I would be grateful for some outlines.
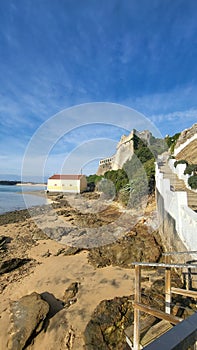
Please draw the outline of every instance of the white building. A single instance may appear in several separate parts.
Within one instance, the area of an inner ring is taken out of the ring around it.
[[[84,175],[71,175],[55,174],[48,179],[47,190],[47,191],[52,192],[59,192],[76,193],[80,193],[87,189],[87,183],[86,176]]]

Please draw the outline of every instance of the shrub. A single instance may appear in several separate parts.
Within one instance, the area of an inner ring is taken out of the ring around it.
[[[191,175],[195,175],[195,174],[197,171],[197,164],[188,164],[184,172],[185,176],[187,174]]]
[[[134,135],[133,139],[134,147],[134,152],[140,161],[141,163],[145,163],[148,160],[154,157],[153,153],[151,151],[147,145],[146,142],[139,138],[138,136]]]
[[[104,175],[105,178],[113,182],[114,185],[117,193],[118,193],[120,189],[124,187],[129,181],[127,174],[124,169],[119,169],[117,170],[107,171]]]
[[[151,158],[153,159],[151,159],[144,163],[144,167],[148,181],[148,183],[149,193],[153,193],[155,188],[155,159]]]
[[[98,191],[103,193],[104,199],[112,199],[116,196],[116,192],[115,187],[112,181],[104,178],[102,178],[97,184],[97,189]]]
[[[175,135],[171,136],[167,136],[166,135],[165,140],[169,148],[171,153],[175,152],[174,151],[175,146],[178,139],[180,135],[180,133],[176,133]]]
[[[124,165],[124,168],[126,171],[130,180],[137,179],[135,178],[142,179],[142,175],[145,179],[146,177],[146,182],[148,187],[149,193],[153,193],[155,186],[155,163],[154,165],[155,160],[153,157],[142,164],[138,158],[134,155],[131,160],[127,161]],[[142,182],[142,186],[143,188],[143,184]]]
[[[177,160],[179,161],[175,161],[174,166],[176,168],[178,164],[184,164],[188,165],[188,162],[185,160]]]
[[[156,138],[155,137],[151,135],[150,140],[150,145],[149,147],[154,156],[155,157],[156,157],[160,154],[161,154],[166,151],[168,150],[168,146],[165,140],[164,139]]]
[[[191,176],[188,180],[188,183],[191,188],[193,189],[197,189],[197,175],[195,175]]]

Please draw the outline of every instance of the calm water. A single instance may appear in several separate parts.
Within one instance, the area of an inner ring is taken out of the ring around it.
[[[46,189],[46,186],[23,186],[25,187],[19,186],[4,186],[0,185],[0,214],[16,210],[25,209],[28,207],[39,205],[47,204],[47,199],[44,198],[36,195],[28,194],[23,194],[22,191],[29,192],[38,191]]]

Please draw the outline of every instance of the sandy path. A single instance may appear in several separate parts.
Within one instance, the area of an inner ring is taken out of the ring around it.
[[[7,347],[5,342],[9,320],[9,301],[16,300],[25,295],[35,291],[39,293],[49,293],[54,295],[58,299],[62,300],[66,288],[73,282],[79,282],[79,291],[77,295],[77,302],[66,309],[60,311],[50,320],[50,324],[47,333],[40,333],[35,340],[34,345],[29,346],[28,349],[36,350],[45,349],[50,350],[54,349],[54,343],[57,350],[69,349],[66,344],[67,330],[66,324],[67,322],[75,337],[72,349],[83,349],[83,333],[92,313],[99,302],[105,299],[111,299],[118,296],[130,295],[133,291],[133,282],[134,276],[132,270],[111,266],[99,269],[95,269],[92,265],[88,263],[87,257],[88,251],[82,251],[79,255],[71,256],[53,256],[62,245],[50,240],[40,241],[38,245],[31,248],[28,255],[41,263],[34,268],[32,273],[18,281],[11,283],[3,292],[0,297],[0,312],[1,316],[0,321],[0,349],[5,350]],[[47,258],[41,257],[48,249],[51,253],[51,256]]]

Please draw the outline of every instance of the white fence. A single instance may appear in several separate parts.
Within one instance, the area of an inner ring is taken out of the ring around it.
[[[170,190],[170,179],[164,179],[162,174],[159,168],[157,163],[156,165],[156,175],[155,173],[156,181],[156,185],[157,189],[163,198],[165,211],[169,213],[174,219],[176,223],[176,230],[181,240],[184,244],[188,250],[197,250],[197,213],[192,210],[192,209],[188,207],[187,198],[187,193],[183,191],[178,191],[174,192]]]

